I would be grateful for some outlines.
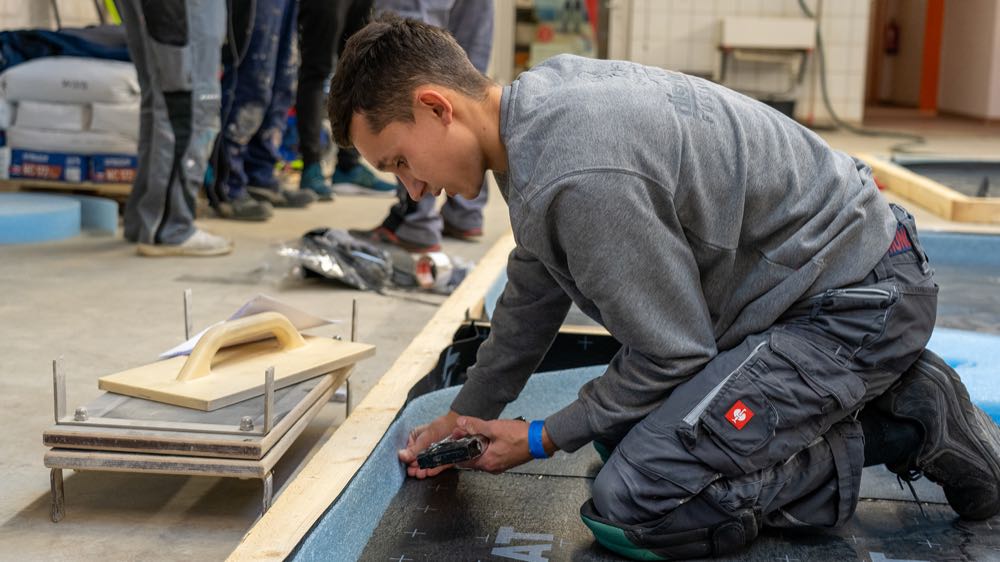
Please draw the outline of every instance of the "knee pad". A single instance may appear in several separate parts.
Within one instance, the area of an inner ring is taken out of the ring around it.
[[[684,530],[662,530],[671,523],[671,514],[649,525],[628,525],[618,524],[599,515],[591,499],[580,508],[581,518],[601,545],[618,554],[634,560],[675,560],[719,556],[733,553],[748,547],[759,533],[759,515],[749,508],[734,513],[732,518],[709,527]]]

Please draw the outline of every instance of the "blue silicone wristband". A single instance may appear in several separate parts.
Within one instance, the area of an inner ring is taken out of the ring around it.
[[[544,420],[535,420],[529,423],[528,436],[528,440],[529,450],[533,458],[538,459],[545,459],[549,457],[544,448],[543,444],[542,435],[544,424]]]

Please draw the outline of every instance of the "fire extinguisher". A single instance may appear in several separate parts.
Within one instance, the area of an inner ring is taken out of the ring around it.
[[[897,55],[899,48],[899,36],[900,30],[896,20],[891,20],[886,24],[884,38],[884,52],[888,55]]]

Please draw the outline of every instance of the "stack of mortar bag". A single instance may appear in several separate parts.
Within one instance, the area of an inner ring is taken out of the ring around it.
[[[135,68],[131,63],[89,58],[56,56],[34,59],[12,67],[0,74],[0,128],[5,130],[10,178],[27,178],[77,182],[87,181],[131,183],[135,173],[139,123],[140,92]]]
[[[12,122],[12,106],[7,102],[5,98],[0,97],[0,180],[8,179],[11,154],[11,150],[6,141],[6,131],[10,126]]]

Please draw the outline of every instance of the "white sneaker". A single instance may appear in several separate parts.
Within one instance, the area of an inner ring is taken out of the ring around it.
[[[214,256],[228,254],[233,250],[233,243],[225,238],[197,228],[194,233],[185,241],[180,244],[138,244],[138,254],[145,256],[157,257],[166,256]]]

